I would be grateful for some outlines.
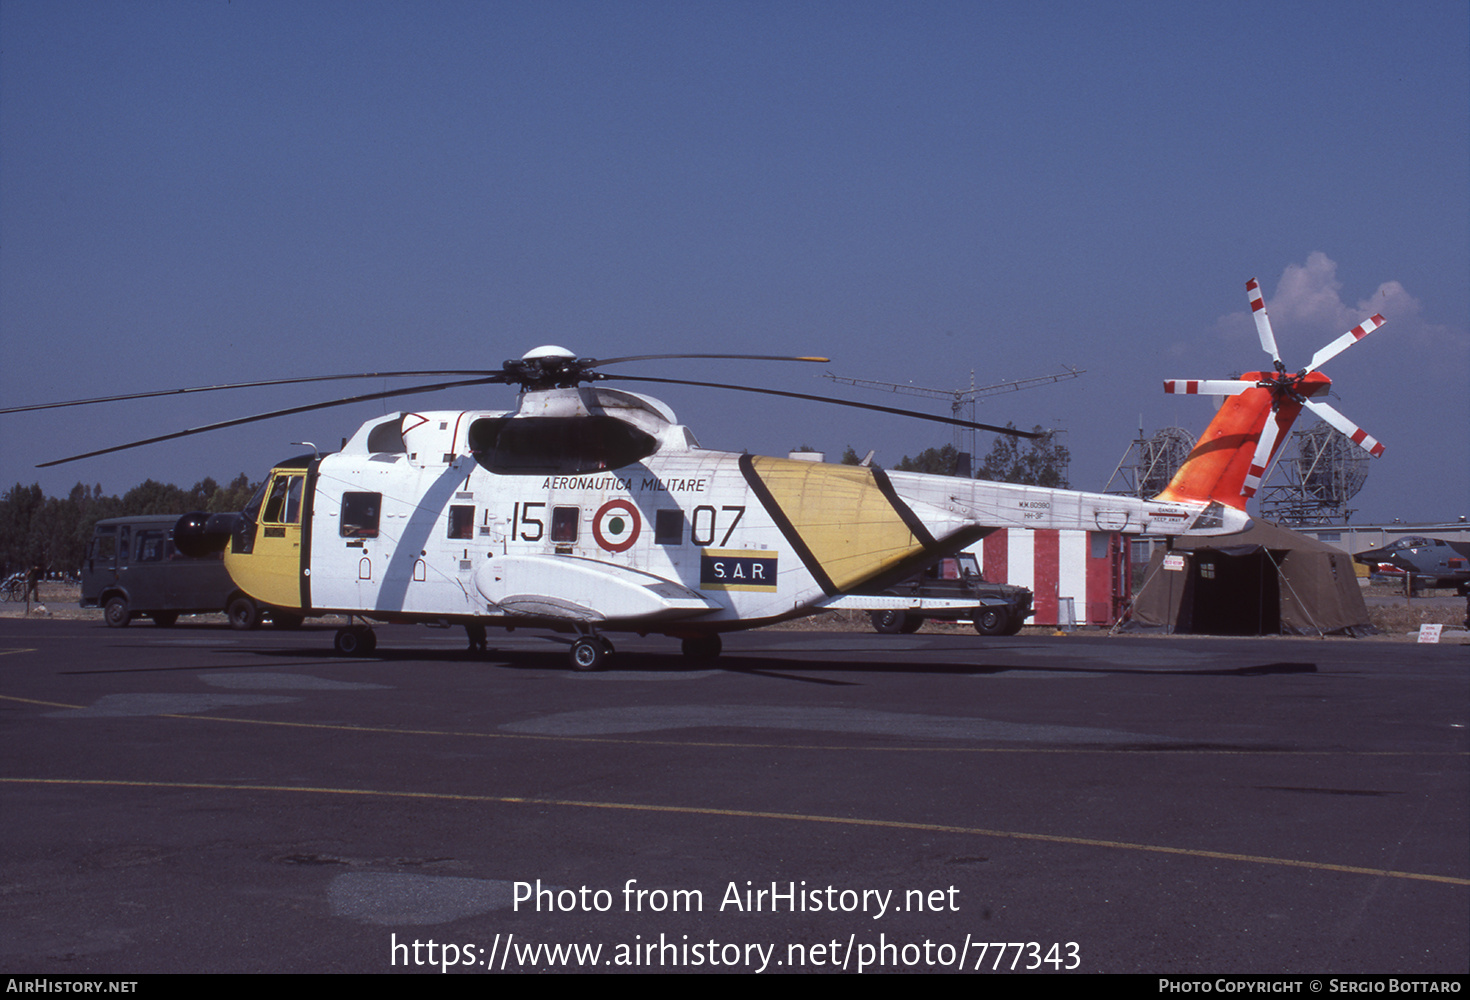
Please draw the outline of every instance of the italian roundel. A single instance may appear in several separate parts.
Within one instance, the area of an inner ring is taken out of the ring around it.
[[[635,543],[641,531],[641,518],[635,506],[629,500],[617,499],[608,502],[600,507],[593,518],[592,531],[599,546],[608,551],[616,553],[625,551]]]

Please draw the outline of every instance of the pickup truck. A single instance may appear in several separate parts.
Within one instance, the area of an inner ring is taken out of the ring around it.
[[[975,554],[962,551],[955,556],[944,558],[913,577],[885,590],[884,594],[893,596],[973,601],[969,607],[924,608],[920,611],[901,609],[883,609],[870,611],[870,619],[876,631],[883,633],[911,633],[920,628],[926,619],[963,621],[972,620],[977,633],[988,636],[1015,635],[1033,613],[1033,592],[1018,585],[990,583],[983,578]]]

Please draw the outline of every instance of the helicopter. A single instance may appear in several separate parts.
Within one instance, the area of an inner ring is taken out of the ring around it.
[[[574,670],[600,670],[615,652],[609,633],[676,637],[686,658],[709,661],[720,654],[723,634],[836,609],[919,611],[965,603],[937,598],[877,596],[883,588],[1003,527],[1166,534],[1229,534],[1247,529],[1245,480],[1258,463],[1268,463],[1295,414],[1330,380],[1260,373],[1230,389],[1240,398],[1222,408],[1171,485],[1156,498],[1147,499],[705,450],[662,400],[605,384],[615,379],[738,390],[820,401],[1030,437],[1028,432],[864,403],[742,385],[606,373],[603,367],[669,357],[812,362],[825,358],[736,355],[648,355],[598,360],[547,344],[493,370],[377,373],[273,380],[13,408],[3,412],[208,389],[385,376],[455,376],[457,381],[372,393],[231,420],[56,460],[52,465],[235,425],[370,399],[488,384],[517,384],[520,390],[513,410],[402,411],[367,420],[334,454],[314,451],[278,463],[239,514],[185,514],[175,528],[175,544],[190,555],[222,551],[226,569],[245,595],[280,615],[347,615],[333,642],[339,655],[367,655],[377,647],[372,623],[461,624],[482,647],[485,627],[541,627],[572,635],[569,658]]]

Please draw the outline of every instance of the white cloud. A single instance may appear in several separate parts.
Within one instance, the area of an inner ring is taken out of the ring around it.
[[[1266,301],[1278,347],[1288,367],[1302,366],[1316,349],[1375,314],[1382,314],[1389,325],[1383,333],[1375,333],[1373,338],[1391,337],[1397,344],[1395,356],[1418,356],[1421,364],[1427,359],[1442,370],[1464,372],[1470,357],[1470,334],[1424,321],[1421,303],[1396,280],[1384,281],[1372,294],[1352,305],[1342,300],[1343,283],[1337,279],[1337,264],[1322,251],[1313,251],[1303,264],[1289,264]],[[1233,346],[1257,342],[1254,323],[1247,309],[1221,317],[1216,324],[1217,335]]]

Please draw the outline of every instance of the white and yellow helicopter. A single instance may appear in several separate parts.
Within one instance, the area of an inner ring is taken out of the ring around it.
[[[599,669],[613,651],[608,633],[660,634],[681,639],[686,657],[717,657],[722,634],[837,608],[914,610],[962,602],[873,595],[891,582],[1002,527],[1077,529],[1165,534],[1222,534],[1246,529],[1245,480],[1269,462],[1305,396],[1326,390],[1327,378],[1255,372],[1231,383],[1179,383],[1185,390],[1238,393],[1220,412],[1169,489],[1152,500],[705,450],[660,400],[604,384],[619,379],[756,391],[958,423],[962,421],[867,404],[744,386],[605,374],[600,367],[655,358],[729,358],[733,355],[654,355],[598,361],[545,345],[495,371],[386,373],[351,377],[474,375],[470,379],[364,395],[243,418],[63,459],[54,464],[227,426],[351,402],[472,385],[515,383],[521,390],[515,410],[400,412],[366,421],[336,454],[306,454],[275,466],[255,497],[239,515],[185,515],[174,532],[182,551],[222,550],[232,580],[251,598],[285,616],[346,615],[350,624],[336,633],[335,648],[342,654],[368,653],[377,645],[370,622],[454,623],[482,637],[485,627],[537,626],[576,634],[569,653],[576,670]],[[326,380],[322,376],[249,385]]]

